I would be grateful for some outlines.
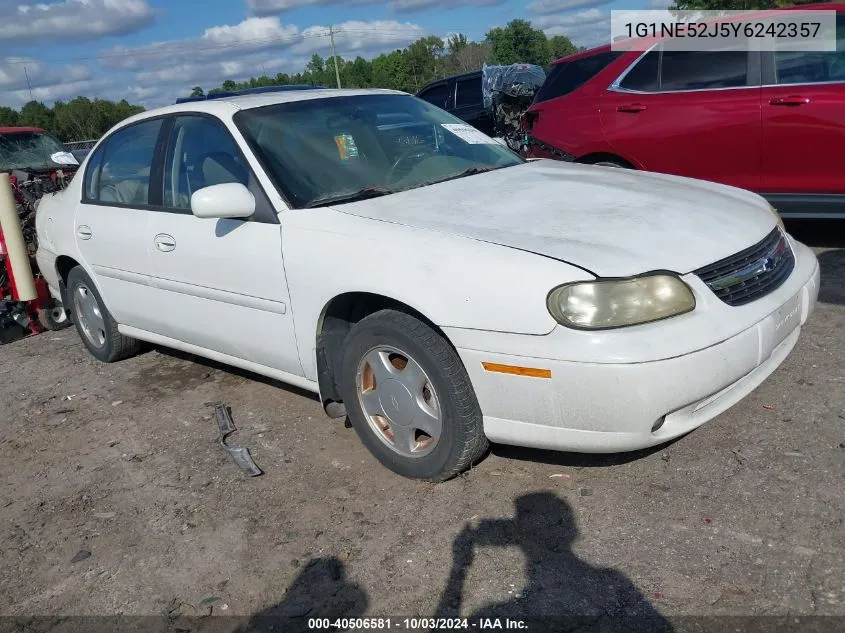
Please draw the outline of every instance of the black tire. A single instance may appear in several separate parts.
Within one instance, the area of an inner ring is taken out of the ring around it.
[[[382,464],[397,474],[410,478],[442,481],[452,478],[469,467],[487,452],[489,444],[483,432],[482,414],[468,375],[458,355],[445,339],[425,323],[405,313],[394,310],[381,310],[355,324],[346,338],[342,366],[341,389],[349,418],[362,442]],[[367,352],[380,345],[392,346],[407,351],[422,368],[438,396],[442,419],[442,430],[437,443],[431,452],[421,457],[408,457],[401,455],[385,444],[371,427],[360,403],[356,381],[359,364]]]
[[[66,328],[71,325],[71,321],[67,312],[59,302],[53,300],[48,307],[39,309],[37,314],[39,322],[44,329],[50,331],[58,331]]]
[[[76,266],[69,272],[67,280],[67,295],[72,317],[83,343],[91,354],[100,361],[109,363],[124,359],[136,354],[140,349],[141,341],[122,335],[118,330],[118,325],[106,307],[95,285],[82,267]],[[83,329],[82,320],[79,315],[75,314],[76,306],[74,298],[81,286],[87,289],[95,299],[103,322],[104,341],[101,347],[96,346],[88,337]]]

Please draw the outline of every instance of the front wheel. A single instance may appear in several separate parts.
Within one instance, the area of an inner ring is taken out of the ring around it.
[[[364,444],[383,465],[402,476],[443,482],[466,469],[486,452],[489,443],[483,433],[482,414],[467,373],[458,355],[445,339],[427,324],[405,313],[393,310],[382,310],[363,319],[354,326],[347,337],[342,368],[342,387],[344,400],[351,423]]]
[[[112,362],[126,358],[139,352],[141,342],[123,335],[118,331],[118,325],[107,309],[95,285],[82,267],[77,266],[70,271],[67,281],[67,294],[76,328],[85,346],[94,357],[103,362]]]

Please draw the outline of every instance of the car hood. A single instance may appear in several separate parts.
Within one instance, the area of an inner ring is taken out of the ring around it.
[[[776,225],[767,203],[757,195],[739,189],[691,179],[629,170],[541,160],[359,202],[338,205],[335,210],[361,217],[452,234],[527,251],[573,264],[601,277],[626,276],[657,270],[668,270],[684,274],[731,255],[761,240]]]

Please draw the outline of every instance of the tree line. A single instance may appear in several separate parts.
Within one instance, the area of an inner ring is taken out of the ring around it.
[[[115,102],[103,99],[91,99],[80,96],[66,102],[56,101],[52,108],[39,101],[29,101],[18,111],[6,106],[0,106],[0,127],[10,127],[19,126],[43,128],[64,142],[97,139],[113,126],[128,117],[144,111],[142,106],[129,104],[126,100]]]
[[[293,74],[281,73],[274,76],[263,75],[241,82],[229,80],[209,90],[208,94],[251,88],[285,85],[311,85],[333,87],[337,85],[337,73],[343,88],[385,88],[414,93],[430,81],[451,75],[480,69],[486,63],[498,64],[529,63],[547,67],[555,60],[579,50],[567,37],[560,35],[549,37],[541,30],[533,28],[528,21],[517,19],[502,27],[491,29],[481,42],[470,41],[464,34],[454,34],[445,39],[435,36],[423,37],[406,47],[367,60],[359,56],[351,60],[337,56],[337,70],[334,56],[325,58],[315,53],[302,72]],[[206,94],[202,87],[195,86],[190,96],[202,96]]]
[[[432,80],[463,72],[478,70],[486,63],[498,64],[529,63],[547,67],[555,60],[580,50],[568,38],[561,35],[549,37],[541,30],[533,28],[528,20],[515,19],[505,26],[491,29],[482,41],[470,41],[464,34],[455,34],[445,39],[434,36],[423,37],[406,47],[367,60],[359,56],[350,60],[337,57],[337,70],[343,87],[356,88],[378,87],[400,90],[413,93]],[[115,124],[128,117],[143,111],[143,107],[123,100],[116,102],[104,99],[91,99],[81,96],[66,102],[57,101],[51,108],[39,101],[31,101],[18,110],[0,105],[0,126],[30,126],[43,128],[66,142],[98,138]],[[293,74],[281,73],[274,76],[263,75],[241,82],[228,80],[207,92],[212,93],[279,85],[304,84],[331,87],[336,85],[335,59],[314,54],[302,72]],[[822,0],[676,0],[669,10],[746,10],[778,8],[793,5],[811,4]],[[195,86],[191,94],[197,96],[205,95],[203,87]]]

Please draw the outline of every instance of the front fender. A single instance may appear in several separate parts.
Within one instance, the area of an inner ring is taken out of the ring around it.
[[[456,328],[540,335],[549,334],[557,324],[546,309],[546,298],[550,290],[563,283],[594,278],[590,274],[572,265],[528,252],[443,233],[349,215],[326,209],[285,212],[282,217],[283,253],[298,343],[306,375],[313,378],[317,375],[313,352],[320,319],[328,303],[336,296],[350,292],[364,292],[385,296],[408,305],[442,328]]]

